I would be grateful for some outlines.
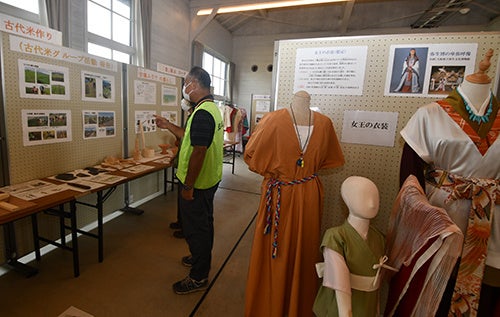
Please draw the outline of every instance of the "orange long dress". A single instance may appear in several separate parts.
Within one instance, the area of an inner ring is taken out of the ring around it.
[[[246,146],[244,158],[250,170],[264,176],[261,188],[262,194],[258,212],[249,268],[246,291],[245,316],[259,317],[263,316],[270,317],[274,316],[303,317],[313,315],[312,308],[319,286],[314,264],[321,261],[320,246],[321,217],[323,208],[323,186],[319,178],[313,175],[321,169],[338,167],[344,164],[344,158],[332,122],[327,116],[315,112],[313,119],[314,127],[303,158],[304,164],[303,168],[297,165],[301,149],[291,116],[285,108],[266,114],[259,123]],[[268,185],[271,180],[281,181],[281,186],[272,186],[270,190],[271,203],[266,205]],[[270,225],[270,233],[264,234],[266,225]],[[275,215],[278,203],[280,208],[279,215]],[[278,202],[278,191],[281,197]],[[273,242],[277,244],[275,249]]]

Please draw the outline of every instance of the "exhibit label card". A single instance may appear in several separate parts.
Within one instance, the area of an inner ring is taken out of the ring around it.
[[[46,58],[58,61],[62,61],[102,69],[114,71],[118,71],[118,62],[113,61],[73,49],[61,46],[57,46],[33,40],[12,35],[9,36],[10,48],[11,51],[23,53]]]
[[[51,43],[57,45],[62,45],[62,32],[42,26],[42,25],[37,24],[1,13],[0,14],[0,30],[5,32],[46,42]]]
[[[383,146],[392,147],[394,146],[395,134],[398,121],[398,112],[384,112],[362,111],[344,111],[344,118],[341,142]]]

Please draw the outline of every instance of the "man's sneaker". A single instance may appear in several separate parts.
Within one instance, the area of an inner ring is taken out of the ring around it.
[[[186,256],[182,257],[181,261],[184,266],[188,267],[192,267],[193,263],[193,259],[191,255]]]
[[[208,279],[203,279],[199,281],[197,281],[187,276],[186,278],[173,284],[173,289],[176,294],[188,294],[193,292],[202,291],[208,288]]]

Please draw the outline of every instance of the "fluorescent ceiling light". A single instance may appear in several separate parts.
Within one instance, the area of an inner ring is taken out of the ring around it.
[[[329,3],[336,2],[340,2],[351,1],[349,0],[297,0],[295,1],[284,1],[268,2],[251,4],[243,5],[229,6],[221,7],[217,10],[217,14],[229,13],[236,12],[269,9],[294,6],[300,6],[307,5]],[[213,8],[208,9],[203,9],[198,11],[196,15],[207,15],[212,14]]]

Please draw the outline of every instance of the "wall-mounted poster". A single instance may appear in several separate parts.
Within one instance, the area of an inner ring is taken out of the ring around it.
[[[254,96],[255,104],[255,111],[258,112],[269,112],[271,108],[271,105],[270,96]]]
[[[469,44],[420,44],[415,46],[405,45],[392,45],[390,49],[388,69],[385,88],[385,95],[410,95],[418,97],[431,97],[434,95],[447,95],[461,83],[466,75],[474,72],[475,63],[477,48],[477,43]]]
[[[146,133],[151,132],[155,132],[157,128],[156,123],[155,117],[153,115],[157,114],[156,113],[153,109],[152,111],[135,111],[135,134],[140,133],[140,128],[142,125],[143,132]]]
[[[174,86],[161,85],[162,93],[162,97],[161,104],[165,106],[173,106],[177,105],[177,88]]]
[[[294,91],[305,90],[310,94],[343,95],[362,95],[368,47],[366,46],[350,46],[345,47],[324,47],[302,48],[297,49],[296,53]]]
[[[115,83],[114,76],[110,76],[101,74],[93,73],[86,71],[82,71],[82,76],[81,80],[82,86],[82,100],[87,101],[114,102]]]
[[[59,66],[24,60],[19,59],[18,62],[19,75],[20,81],[19,85],[20,93],[20,97],[25,98],[55,99],[70,100],[69,79],[69,72],[68,68]]]
[[[156,104],[156,84],[152,82],[145,81],[139,80],[134,80],[134,104]]]
[[[23,145],[27,146],[54,143],[67,142],[72,141],[71,128],[71,111],[67,110],[22,110]]]
[[[179,125],[178,120],[178,112],[176,111],[161,111],[161,113],[160,115],[168,120],[172,123],[176,125]],[[167,130],[165,129],[160,129],[163,130]]]
[[[116,134],[115,115],[115,111],[99,111],[85,110],[82,111],[83,125],[83,138],[86,139],[102,138],[107,137],[114,137]]]

